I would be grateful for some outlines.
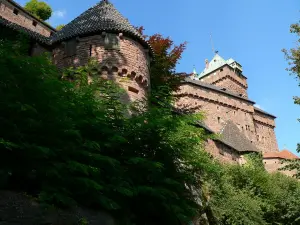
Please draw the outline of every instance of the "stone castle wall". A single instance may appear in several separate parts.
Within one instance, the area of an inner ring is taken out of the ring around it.
[[[225,125],[226,121],[230,120],[234,122],[247,138],[259,149],[263,152],[278,151],[277,143],[274,129],[275,127],[274,119],[255,111],[254,109],[253,102],[245,100],[219,92],[215,90],[187,83],[182,85],[176,95],[179,97],[175,106],[179,109],[188,109],[192,112],[204,112],[205,118],[204,123],[214,132],[219,133]],[[263,125],[257,121],[264,121],[271,125]],[[257,138],[258,135],[263,136],[264,140]]]
[[[119,50],[107,50],[104,46],[104,37],[101,35],[95,35],[77,39],[74,54],[70,56],[66,54],[65,47],[66,43],[62,43],[56,46],[53,51],[53,62],[60,68],[66,68],[72,66],[81,66],[86,64],[91,57],[95,58],[99,63],[99,76],[114,80],[120,84],[128,93],[129,100],[132,101],[146,97],[149,89],[150,80],[149,67],[149,59],[148,54],[142,46],[137,42],[131,39],[124,37],[119,40],[120,47]]]
[[[25,12],[21,9],[15,6],[11,3],[7,1],[0,1],[0,16],[7,20],[33,31],[45,36],[48,37],[50,36],[52,32],[55,32],[47,26],[45,25],[34,17]]]
[[[285,166],[287,164],[281,162],[281,159],[277,158],[266,158],[262,160],[264,161],[263,162],[266,170],[271,173],[278,172],[282,173],[288,176],[292,176],[291,177],[295,174],[296,174],[296,170],[289,171],[283,170],[284,171],[278,170],[281,168]]]
[[[237,75],[234,70],[230,67],[226,65],[211,73],[210,75],[200,79],[202,81],[206,83],[207,83],[221,87],[223,87],[230,91],[235,92],[244,96],[247,96],[247,89],[248,87],[246,78],[242,76]]]
[[[255,124],[257,144],[258,148],[262,150],[264,152],[275,152],[279,151],[278,148],[275,131],[274,132],[275,127],[275,123],[274,119],[266,115],[255,110],[255,112],[253,118]]]
[[[208,141],[205,146],[205,150],[221,162],[224,163],[241,164],[242,159],[240,154],[235,150],[219,142],[211,140],[208,140]]]

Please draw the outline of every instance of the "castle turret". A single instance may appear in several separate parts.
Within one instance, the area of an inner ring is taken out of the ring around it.
[[[150,46],[141,35],[117,10],[108,0],[104,0],[83,13],[64,27],[61,31],[55,33],[51,40],[54,47],[53,54],[53,62],[60,68],[64,68],[72,66],[78,66],[85,65],[91,57],[95,58],[99,63],[99,75],[105,78],[114,80],[120,84],[127,91],[130,102],[146,97],[149,87],[150,76],[149,71],[149,65],[152,50]]]
[[[200,81],[224,88],[232,92],[239,94],[240,96],[247,97],[247,89],[248,87],[247,82],[247,78],[243,75],[243,71],[242,67],[238,62],[231,58],[225,61],[217,52],[211,61],[205,60],[205,69],[200,73],[199,78]]]

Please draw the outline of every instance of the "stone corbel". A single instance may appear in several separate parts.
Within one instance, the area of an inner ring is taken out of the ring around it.
[[[123,33],[119,33],[119,37],[122,41],[124,38],[124,37]]]
[[[103,31],[101,34],[102,37],[105,38],[107,33]]]
[[[148,84],[148,80],[149,79],[145,78],[142,80],[142,84],[146,87],[148,87],[149,83]]]

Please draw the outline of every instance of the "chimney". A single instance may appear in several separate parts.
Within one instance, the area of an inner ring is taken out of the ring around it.
[[[209,62],[207,58],[205,61],[205,68],[208,69],[209,67]]]

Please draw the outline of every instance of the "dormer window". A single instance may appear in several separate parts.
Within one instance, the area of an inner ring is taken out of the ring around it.
[[[35,28],[37,25],[37,21],[33,21],[32,24]]]
[[[14,8],[13,12],[16,16],[17,15],[19,14],[19,10],[15,8]]]
[[[119,41],[119,37],[115,34],[109,34],[109,33],[105,35],[104,43],[106,51],[107,50],[119,50],[120,48]]]

